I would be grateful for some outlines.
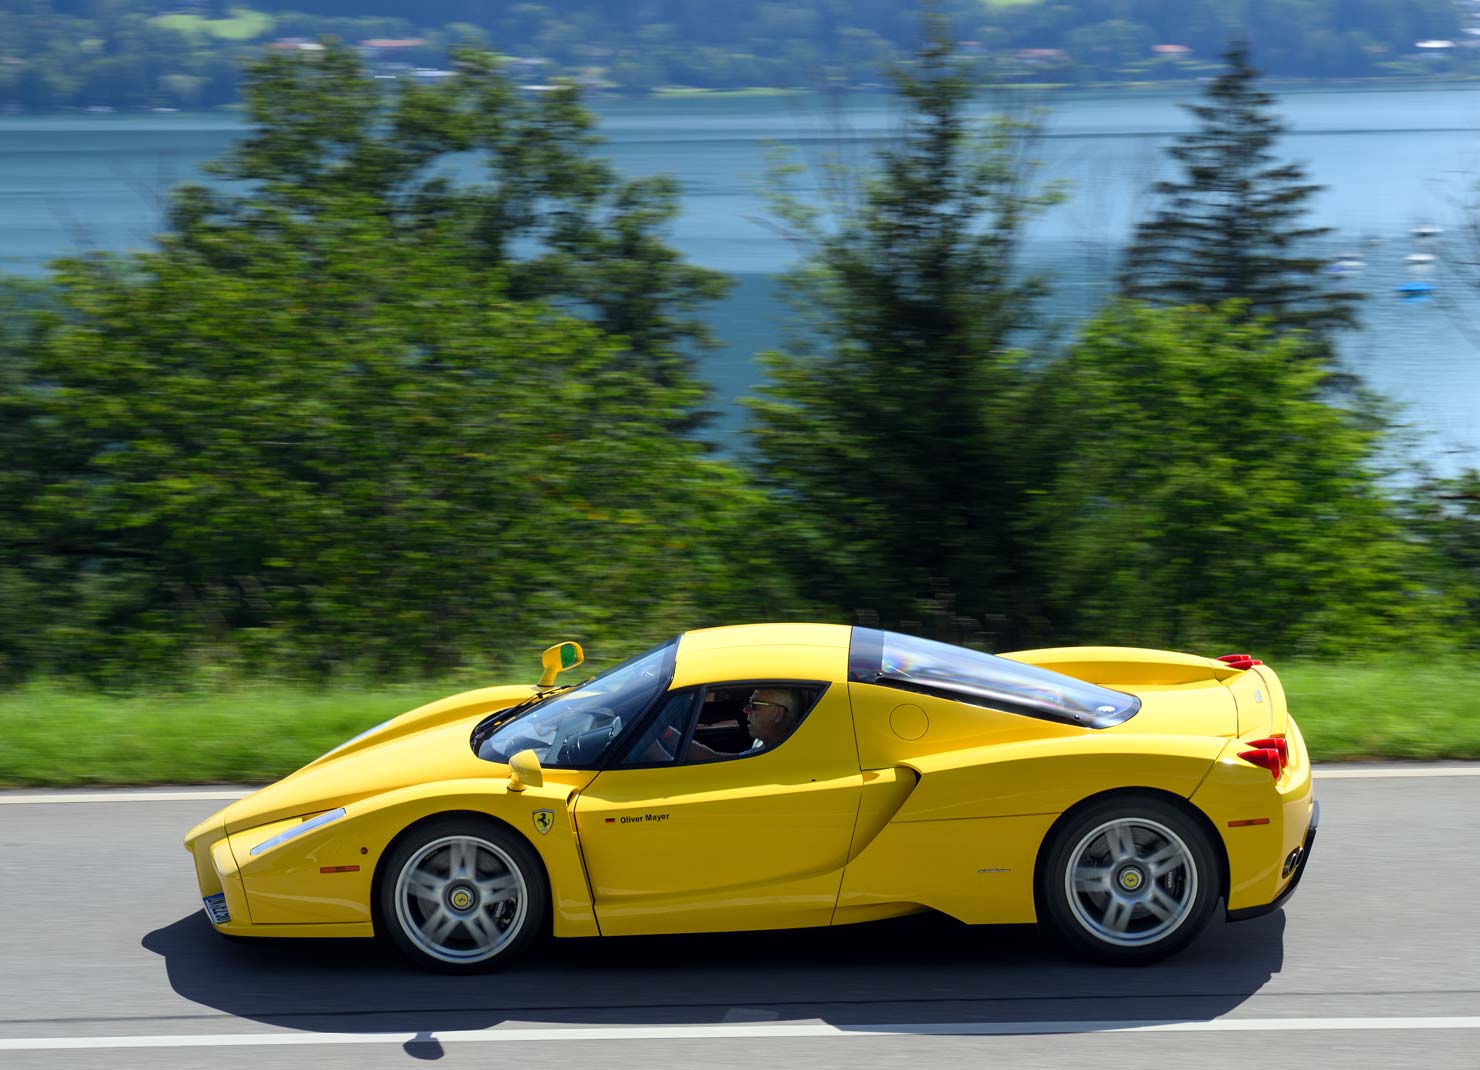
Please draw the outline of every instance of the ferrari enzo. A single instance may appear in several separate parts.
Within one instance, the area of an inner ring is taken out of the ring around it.
[[[994,655],[872,628],[772,623],[687,632],[574,686],[555,686],[558,673],[584,660],[575,642],[548,648],[539,684],[479,689],[426,705],[370,730],[200,823],[186,837],[209,919],[222,934],[253,937],[385,937],[420,966],[466,971],[506,963],[542,931],[562,937],[772,929],[849,924],[934,909],[970,924],[1037,922],[1077,953],[1116,963],[1148,963],[1186,946],[1221,908],[1232,921],[1276,910],[1296,888],[1309,856],[1318,818],[1307,753],[1276,673],[1245,654],[1212,658],[1156,650],[1102,647],[1044,649]]]

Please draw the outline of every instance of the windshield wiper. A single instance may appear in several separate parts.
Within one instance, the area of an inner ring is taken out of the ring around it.
[[[497,711],[475,729],[470,742],[476,752],[485,740],[496,731],[505,725],[517,715],[544,701],[553,692],[543,692]]]

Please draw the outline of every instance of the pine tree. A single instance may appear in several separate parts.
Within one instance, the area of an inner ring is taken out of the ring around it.
[[[811,594],[825,604],[875,612],[886,622],[904,622],[948,602],[961,614],[975,618],[1009,611],[1017,578],[1009,517],[1013,511],[1016,411],[1010,398],[1022,375],[1013,343],[1033,321],[1042,281],[1019,273],[1016,257],[1027,220],[1058,197],[1054,188],[1035,188],[1033,165],[1025,154],[1032,129],[1005,117],[979,124],[968,114],[975,86],[959,61],[944,22],[935,17],[915,62],[894,71],[903,120],[899,137],[867,166],[834,166],[823,172],[833,193],[825,211],[778,190],[775,207],[788,232],[802,242],[807,256],[792,280],[809,332],[794,338],[790,351],[765,356],[768,379],[754,405],[759,471],[777,498],[775,521]]]
[[[1325,261],[1309,252],[1311,242],[1329,233],[1329,228],[1301,226],[1310,198],[1323,187],[1309,183],[1301,164],[1279,162],[1272,148],[1285,127],[1272,112],[1274,96],[1256,86],[1259,72],[1251,66],[1247,42],[1235,41],[1223,56],[1229,68],[1208,86],[1204,102],[1186,106],[1200,126],[1179,139],[1167,152],[1183,169],[1182,179],[1159,182],[1154,189],[1160,204],[1154,215],[1138,226],[1121,278],[1126,295],[1156,304],[1217,306],[1228,300],[1244,301],[1249,315],[1269,318],[1278,330],[1305,329],[1314,343],[1300,352],[1328,357],[1332,332],[1355,326],[1355,306],[1360,294],[1330,290],[1320,277]]]

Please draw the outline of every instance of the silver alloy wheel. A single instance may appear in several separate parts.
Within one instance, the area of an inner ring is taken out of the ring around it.
[[[1121,947],[1141,947],[1163,940],[1183,924],[1192,911],[1197,898],[1199,876],[1193,854],[1181,837],[1161,822],[1139,817],[1109,820],[1085,834],[1070,854],[1064,877],[1067,901],[1076,920],[1094,938]]]
[[[420,950],[439,961],[456,964],[480,963],[498,954],[516,938],[523,926],[529,905],[526,881],[514,859],[500,846],[478,836],[454,835],[434,839],[420,848],[404,863],[396,880],[394,903],[400,928]]]

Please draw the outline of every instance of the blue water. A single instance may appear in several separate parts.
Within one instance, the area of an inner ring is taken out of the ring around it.
[[[1442,466],[1480,461],[1480,289],[1468,284],[1465,263],[1480,260],[1480,240],[1466,241],[1463,222],[1480,170],[1480,88],[1302,90],[1281,96],[1280,110],[1292,129],[1278,147],[1283,157],[1304,162],[1313,180],[1328,187],[1313,200],[1312,222],[1336,230],[1326,243],[1328,254],[1359,252],[1366,266],[1341,279],[1343,286],[1367,291],[1362,330],[1343,340],[1347,363],[1400,404],[1423,435],[1422,454]],[[598,103],[608,153],[625,174],[674,173],[684,188],[683,210],[670,238],[692,261],[733,274],[737,287],[708,317],[726,345],[703,359],[719,418],[709,434],[727,449],[740,446],[743,416],[736,399],[758,381],[752,354],[779,343],[787,313],[772,278],[795,262],[799,251],[769,224],[761,189],[769,151],[790,144],[808,167],[801,184],[815,194],[816,167],[829,152],[862,163],[900,127],[897,109],[886,96],[861,96],[837,106],[811,98],[682,99]],[[0,117],[0,270],[36,274],[53,257],[80,250],[144,248],[157,228],[166,192],[177,181],[196,178],[199,163],[222,153],[243,130],[229,115],[109,114]],[[1190,94],[1123,92],[1057,95],[1026,102],[1049,109],[1035,153],[1044,177],[1068,181],[1073,197],[1032,226],[1024,257],[1026,267],[1051,273],[1056,289],[1046,311],[1068,324],[1091,311],[1109,291],[1117,250],[1149,203],[1144,190],[1169,172],[1161,149],[1191,121],[1179,106]],[[1418,278],[1437,286],[1433,300],[1404,302],[1393,289]],[[1445,228],[1437,238],[1416,239],[1409,232],[1420,223]],[[1416,251],[1435,255],[1433,265],[1411,265],[1405,258]]]

